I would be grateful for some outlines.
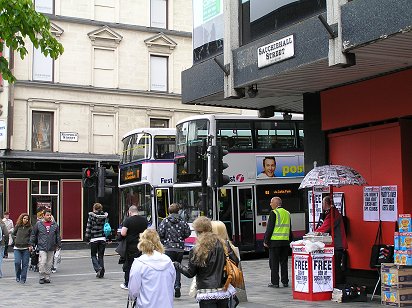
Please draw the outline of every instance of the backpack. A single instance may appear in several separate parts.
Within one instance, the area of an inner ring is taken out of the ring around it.
[[[224,268],[224,273],[227,278],[225,283],[223,287],[225,291],[227,289],[230,283],[234,288],[244,288],[244,279],[242,271],[236,265],[234,261],[230,259],[228,254],[225,255],[226,260]]]
[[[110,224],[108,220],[106,219],[103,229],[103,231],[106,237],[110,236],[112,230]]]

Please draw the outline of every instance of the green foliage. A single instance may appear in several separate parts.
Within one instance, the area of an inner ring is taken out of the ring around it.
[[[33,44],[35,48],[40,48],[42,53],[46,56],[49,56],[54,59],[63,53],[64,49],[62,45],[57,41],[50,31],[50,20],[42,14],[35,11],[32,0],[0,0],[0,52],[4,52],[4,45],[17,52],[22,59],[26,56],[28,52],[25,45],[25,39],[28,37]],[[8,61],[2,56],[0,56],[0,73],[4,79],[13,82],[16,80],[8,66]]]

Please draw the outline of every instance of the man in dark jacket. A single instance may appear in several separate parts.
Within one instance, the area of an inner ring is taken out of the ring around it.
[[[104,232],[104,225],[108,215],[107,213],[103,212],[103,206],[99,203],[95,203],[93,206],[93,212],[89,212],[85,235],[86,240],[90,242],[91,255],[92,263],[94,269],[96,273],[96,278],[103,278],[105,273],[104,262],[104,255],[106,244],[106,238]]]
[[[281,281],[284,287],[288,287],[288,260],[289,246],[292,239],[291,224],[290,213],[282,207],[282,200],[278,197],[273,197],[270,202],[271,210],[264,238],[264,246],[269,248],[269,264],[271,271],[271,282],[267,287],[279,288],[279,264],[281,271]]]
[[[52,215],[50,209],[44,209],[44,215],[43,220],[38,221],[34,227],[30,239],[30,245],[33,247],[37,245],[39,252],[39,272],[40,278],[39,283],[42,284],[46,283],[50,283],[50,278],[51,270],[53,262],[54,253],[57,249],[61,247],[61,240],[59,228],[58,224],[52,220]]]
[[[165,249],[165,254],[169,256],[172,261],[175,262],[181,263],[183,258],[184,252],[184,240],[190,236],[191,232],[189,225],[178,215],[179,209],[179,205],[173,202],[169,207],[169,216],[163,220],[159,226],[158,234]],[[180,291],[181,285],[181,273],[178,271],[176,271],[176,276],[174,288],[175,288],[175,297],[180,297],[181,295]]]
[[[124,262],[123,266],[124,276],[124,282],[120,286],[123,290],[128,290],[128,286],[130,271],[132,265],[135,258],[139,257],[141,254],[137,247],[139,241],[140,233],[146,230],[148,226],[148,222],[146,218],[138,215],[138,210],[137,206],[133,205],[129,207],[128,213],[129,217],[124,220],[123,225],[121,231],[121,236],[126,239],[126,253]]]

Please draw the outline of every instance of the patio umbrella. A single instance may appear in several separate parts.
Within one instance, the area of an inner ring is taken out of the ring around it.
[[[299,189],[307,188],[322,187],[330,187],[330,192],[331,198],[333,201],[333,187],[338,187],[350,185],[363,185],[367,184],[365,179],[358,172],[352,168],[348,166],[336,165],[325,165],[323,166],[315,167],[305,176],[300,185]],[[334,229],[335,228],[331,227],[331,235],[333,241],[334,235]],[[332,212],[332,227],[334,222],[333,211]],[[313,203],[315,199],[312,197]],[[312,212],[314,213],[314,207]]]

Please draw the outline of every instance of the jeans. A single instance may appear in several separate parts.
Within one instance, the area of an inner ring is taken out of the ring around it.
[[[96,272],[97,272],[103,268],[104,268],[104,254],[106,245],[106,241],[101,240],[101,241],[90,242],[91,252],[91,258],[93,267],[95,271]]]
[[[172,262],[177,261],[175,262],[181,263],[183,258],[184,252],[182,251],[167,251],[166,249],[165,253],[168,257],[169,256]],[[176,277],[174,287],[176,289],[180,289],[181,287],[181,272],[176,270]]]
[[[29,249],[14,249],[14,262],[15,266],[16,280],[18,280],[24,282],[26,281],[28,268],[29,264],[30,254]]]
[[[0,278],[2,278],[2,267],[4,252],[4,246],[0,245]]]
[[[51,268],[53,264],[54,255],[54,251],[39,251],[39,271],[40,279],[50,279],[51,269]]]
[[[282,246],[278,247],[273,247],[269,248],[269,263],[271,271],[271,283],[274,285],[279,285],[279,266],[280,264],[281,276],[281,282],[286,285],[288,282],[288,260],[289,246]]]

